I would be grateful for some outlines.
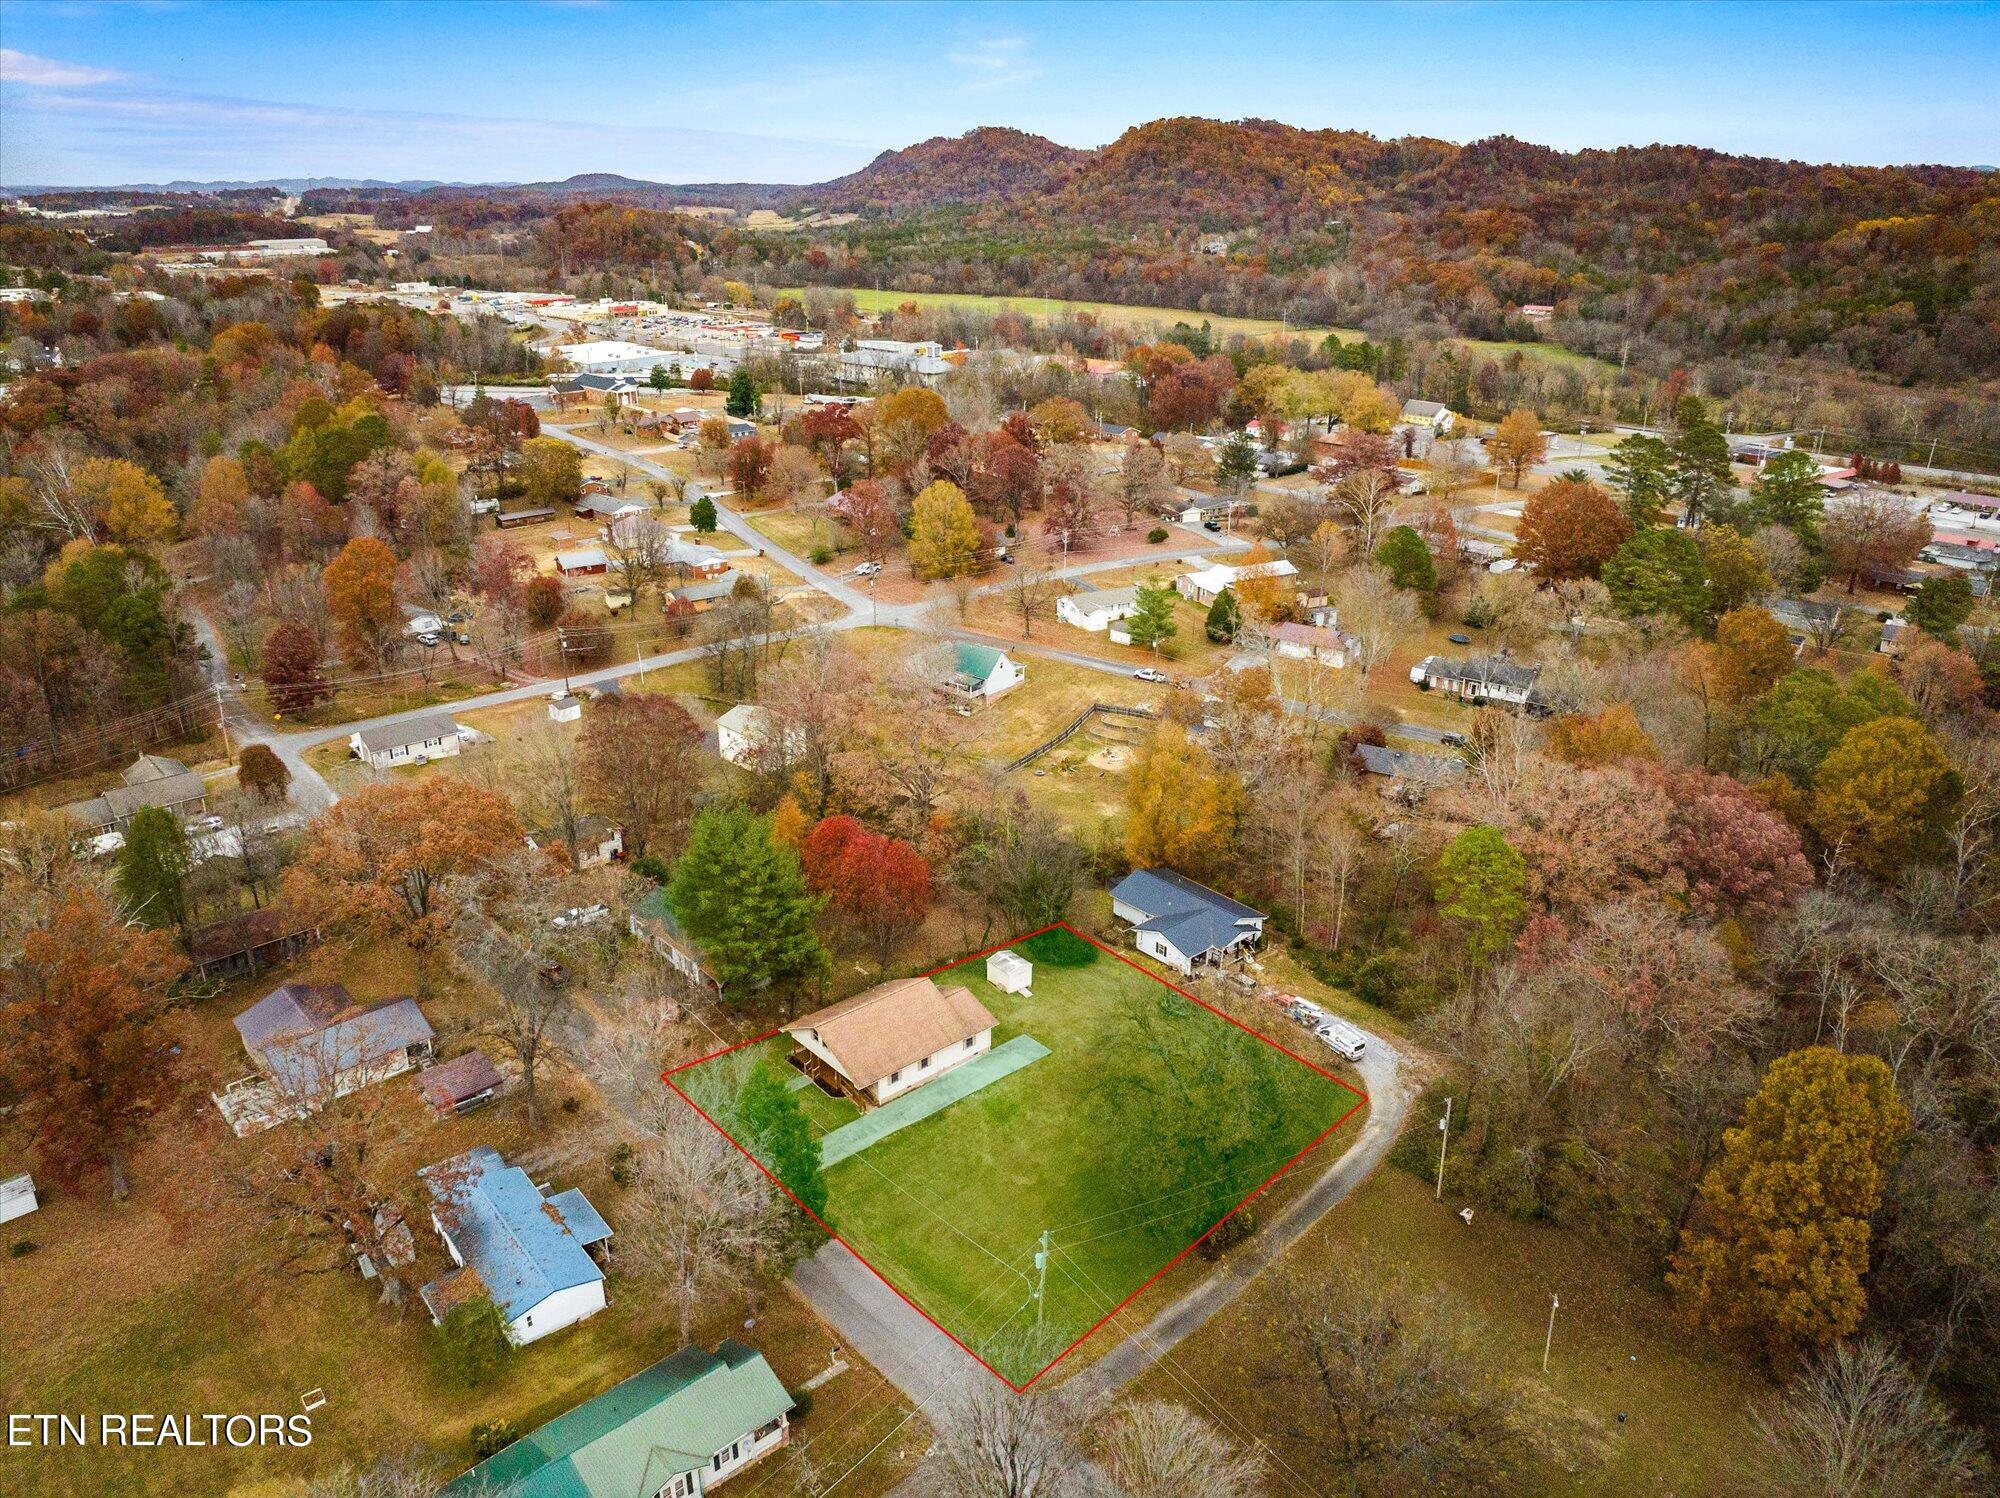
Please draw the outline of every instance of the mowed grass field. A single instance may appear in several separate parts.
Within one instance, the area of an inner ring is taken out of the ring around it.
[[[936,974],[940,984],[963,984],[995,1015],[995,1046],[1026,1033],[1048,1047],[1050,1054],[826,1170],[829,1219],[840,1235],[906,1296],[1018,1386],[1035,1375],[1245,1197],[1357,1106],[1360,1094],[1202,1007],[1142,971],[1063,933],[1067,944],[1090,953],[1083,966],[1061,967],[1023,946],[1035,964],[1031,995],[1005,995],[985,981],[983,958]],[[817,1134],[853,1116],[807,1087],[797,1093]],[[1035,1300],[1037,1242],[1045,1229],[1053,1240],[1038,1328]],[[696,1092],[698,1070],[675,1079]],[[1189,1141],[1227,1142],[1219,1153]],[[766,1055],[782,1059],[782,1038]]]
[[[1214,314],[1186,308],[1168,308],[1019,295],[902,291],[890,289],[826,288],[851,294],[860,313],[875,314],[891,311],[908,302],[923,308],[953,307],[986,314],[1010,312],[1029,317],[1048,318],[1086,312],[1105,325],[1131,329],[1164,330],[1181,321],[1198,328],[1206,320],[1217,338],[1237,334],[1251,338],[1278,334],[1317,338],[1333,332],[1347,342],[1365,336],[1357,329],[1325,327],[1290,327],[1280,320]],[[804,288],[788,288],[784,295],[803,296]]]

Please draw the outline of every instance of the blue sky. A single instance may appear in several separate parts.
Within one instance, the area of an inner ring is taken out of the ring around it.
[[[1499,132],[1565,148],[1666,141],[1830,162],[1992,164],[2000,154],[2000,4],[1478,4],[1447,0],[1337,4],[656,4],[537,0],[224,3],[219,0],[6,0],[0,7],[0,182],[8,185],[298,176],[532,180],[603,170],[663,181],[813,181],[861,166],[877,151],[986,124],[1014,125],[1079,147],[1103,144],[1131,125],[1167,115],[1262,116],[1301,125],[1468,140]]]

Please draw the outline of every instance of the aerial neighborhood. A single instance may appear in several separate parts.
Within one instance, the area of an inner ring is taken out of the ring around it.
[[[2000,1464],[2000,196],[1991,166],[1879,164],[1779,79],[1769,102],[1801,132],[1781,151],[1731,99],[1671,115],[1694,146],[1573,146],[1240,120],[1176,64],[1105,89],[1173,101],[1089,146],[971,121],[1027,90],[1052,91],[1118,14],[1136,66],[1168,34],[1220,66],[1402,49],[1381,7],[1037,7],[1005,38],[974,8],[890,119],[936,122],[910,146],[799,81],[904,56],[920,9],[842,3],[792,15],[733,115],[692,83],[671,114],[583,127],[626,59],[717,78],[752,55],[689,12],[437,5],[128,10],[118,22],[205,91],[180,95],[90,8],[9,7],[0,255],[0,1488],[9,1492],[613,1498],[896,1493],[958,1498],[1457,1492],[1991,1493]],[[401,112],[225,100],[220,46],[344,58],[377,26],[430,60],[438,95]],[[1487,100],[1459,44],[1514,58],[1529,13],[1504,3],[1454,15],[1427,67]],[[529,61],[581,111],[559,126],[488,95]],[[1603,10],[1537,16],[1637,89]],[[1687,45],[1731,68],[1763,45],[1721,6]],[[228,102],[239,137],[80,121],[208,117]],[[1920,19],[1978,56],[1979,7],[1939,5]]]

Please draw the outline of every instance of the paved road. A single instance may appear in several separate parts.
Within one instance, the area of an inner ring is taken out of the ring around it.
[[[1092,1398],[1112,1397],[1210,1319],[1283,1250],[1293,1243],[1382,1163],[1405,1123],[1412,1087],[1396,1049],[1379,1037],[1371,1037],[1361,1071],[1370,1099],[1370,1114],[1361,1134],[1311,1185],[1219,1268],[1067,1385]],[[793,1282],[818,1314],[916,1404],[930,1402],[961,1378],[991,1376],[841,1245],[829,1244],[794,1269]]]

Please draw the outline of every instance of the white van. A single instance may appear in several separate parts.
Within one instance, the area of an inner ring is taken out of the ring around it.
[[[1314,1028],[1314,1033],[1341,1057],[1350,1062],[1359,1062],[1365,1053],[1368,1038],[1363,1031],[1339,1018],[1330,1018]]]

